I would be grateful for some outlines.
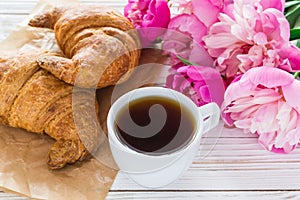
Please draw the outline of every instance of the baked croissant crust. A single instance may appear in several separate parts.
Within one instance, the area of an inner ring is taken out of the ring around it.
[[[35,27],[54,29],[56,40],[65,57],[45,55],[39,57],[38,62],[40,66],[50,72],[58,78],[66,82],[80,87],[91,88],[100,88],[115,84],[126,80],[127,74],[134,69],[138,62],[140,54],[140,44],[138,36],[132,24],[121,14],[111,8],[95,5],[75,5],[77,6],[57,7],[50,11],[48,11],[36,16],[30,20],[29,25]]]
[[[55,56],[48,53],[30,52],[32,53],[21,53],[14,55],[0,56],[0,123],[11,127],[22,128],[28,131],[41,134],[45,133],[55,139],[56,141],[49,151],[48,159],[47,163],[51,169],[63,168],[66,164],[76,163],[76,161],[85,159],[90,152],[97,148],[100,131],[96,125],[99,120],[90,114],[97,112],[96,100],[92,103],[87,103],[89,99],[95,98],[95,91],[87,89],[80,89],[74,90],[75,87],[60,80],[47,71],[39,67],[36,61],[37,57],[42,55]],[[79,116],[84,116],[84,120],[77,120],[75,125],[74,112]],[[85,125],[79,121],[89,121],[89,125]],[[78,132],[79,130],[87,134],[79,136]],[[81,98],[74,101],[74,96]]]

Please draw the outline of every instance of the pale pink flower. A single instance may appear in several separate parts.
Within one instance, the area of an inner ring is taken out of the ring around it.
[[[225,13],[230,16],[232,12],[233,8],[233,0],[192,0],[193,12],[199,19],[202,22],[209,28],[212,25],[218,21],[218,17],[220,13]]]
[[[259,7],[261,6],[263,10],[264,10],[268,8],[274,8],[282,12],[284,11],[285,1],[286,0],[251,0],[252,4],[253,2],[255,6]],[[246,3],[250,1],[248,0],[244,1],[241,3]]]
[[[178,8],[178,14],[184,14],[182,13],[188,14],[192,14],[193,11],[192,2],[191,0],[172,0],[171,2],[171,6],[177,6]]]
[[[213,60],[206,50],[203,46],[202,42],[202,38],[207,32],[205,25],[200,21],[198,19],[195,15],[181,14],[171,19],[168,28],[166,32],[162,37],[163,40],[162,47],[165,52],[171,54],[173,63],[174,64],[179,61],[176,56],[179,56],[190,61],[199,65],[209,66],[213,66]]]
[[[296,48],[289,42],[290,30],[289,24],[282,12],[283,8],[283,2],[280,0],[266,1],[268,0],[236,0],[234,3],[233,18],[225,14],[220,13],[219,18],[220,22],[213,24],[210,29],[208,35],[203,38],[204,41],[210,55],[216,59],[215,62],[218,70],[227,77],[232,77],[238,74],[244,73],[252,67],[263,66],[277,67],[289,71],[300,70],[300,50]],[[269,6],[273,6],[275,8],[270,8]]]
[[[228,13],[232,13],[230,11],[233,4],[233,0],[200,0],[174,0],[170,2],[180,5],[179,8],[183,14],[180,14],[172,18],[168,26],[168,30],[162,38],[163,40],[163,48],[166,52],[170,53],[173,59],[173,64],[180,61],[176,58],[179,56],[189,61],[198,65],[213,66],[213,60],[207,51],[202,40],[203,36],[207,35],[208,29],[212,24],[218,21],[218,16],[220,12],[228,11]]]
[[[166,87],[173,89],[182,93],[188,97],[193,100],[196,105],[199,106],[206,104],[210,102],[216,102],[220,107],[223,101],[225,89],[224,88],[224,84],[220,74],[218,71],[210,67],[200,66],[183,66],[179,67],[177,66],[170,69],[170,74],[167,78]]]
[[[124,9],[124,14],[133,24],[135,28],[139,31],[143,45],[143,46],[147,46],[151,44],[151,42],[155,41],[158,37],[164,33],[166,27],[167,27],[170,20],[170,11],[168,5],[167,0],[129,0],[127,4]]]
[[[211,26],[214,22],[218,21],[218,15],[220,12],[230,14],[232,11],[233,0],[171,0],[171,4],[173,5],[177,5],[179,14],[194,14],[198,17],[200,21],[204,22],[207,27]]]
[[[223,119],[228,125],[243,129],[245,132],[249,133],[258,134],[260,144],[270,151],[288,153],[292,151],[300,141],[300,85],[300,81],[295,79],[292,75],[285,71],[277,68],[263,66],[251,69],[241,76],[240,80],[235,80],[227,89],[224,96],[224,102],[222,106],[222,115]]]

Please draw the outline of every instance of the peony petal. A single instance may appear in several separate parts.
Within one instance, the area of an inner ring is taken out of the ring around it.
[[[300,117],[298,112],[293,109],[292,109],[290,113],[289,112],[290,116],[286,118],[290,120],[285,124],[281,124],[282,126],[282,130],[287,131],[289,131],[298,127],[300,122]]]
[[[196,91],[200,90],[201,87],[206,86],[206,84],[204,80],[200,80],[202,81],[196,81],[192,82],[194,83],[194,86],[193,86]]]
[[[231,31],[231,27],[233,27],[227,24],[229,23],[222,22],[219,22],[215,23],[211,26],[209,30],[209,34],[214,34],[222,32],[229,32]]]
[[[298,109],[299,112],[300,110],[300,81],[295,79],[292,84],[287,85],[283,86],[282,85],[282,90],[284,97],[286,101],[289,105]]]
[[[208,48],[225,48],[230,47],[230,46],[240,42],[242,42],[230,33],[217,33],[219,34],[215,34],[211,37],[205,37],[205,43]]]
[[[295,148],[297,146],[295,145],[289,145],[287,142],[286,145],[282,148],[276,148],[274,145],[271,151],[275,153],[283,154],[292,152]]]
[[[250,102],[242,104],[235,105],[228,107],[227,111],[225,112],[244,112],[242,111],[246,110],[254,105],[251,101]]]
[[[202,66],[197,67],[197,68],[199,71],[202,77],[202,78],[205,82],[205,83],[208,87],[211,98],[213,102],[216,102],[221,108],[221,105],[224,99],[225,88],[224,85],[222,78],[220,74],[217,70],[210,67]]]
[[[277,135],[275,132],[269,132],[267,133],[259,133],[259,135],[258,142],[266,149],[270,151],[272,151],[275,141],[275,139]]]
[[[244,129],[249,129],[251,125],[251,119],[247,118],[246,119],[236,120],[234,123],[234,124],[237,128]]]
[[[203,86],[202,86],[199,91],[199,95],[202,99],[203,101],[207,102],[211,102],[213,101],[211,97],[211,94],[207,85]]]
[[[196,69],[196,67],[194,66],[189,66],[188,68],[184,68],[189,70],[183,70],[186,71],[187,76],[193,80],[198,81],[200,81],[204,79],[202,78],[200,69]],[[184,72],[180,69],[182,68],[178,69],[178,72],[182,72],[180,73]]]
[[[213,59],[209,54],[207,50],[201,45],[198,43],[192,43],[191,47],[191,51],[189,57],[189,61],[190,61],[199,65],[207,66],[212,67],[213,65],[214,60]]]
[[[248,43],[252,43],[251,42],[248,38],[248,33],[246,29],[240,25],[239,24],[235,24],[231,26],[231,34],[235,36],[235,37],[241,41]]]
[[[275,141],[274,147],[277,149],[282,149],[284,153],[289,153],[294,149],[293,147],[298,144],[299,140],[299,137],[290,137],[291,135],[294,136],[299,136],[299,134],[297,134],[297,130],[295,129],[287,133],[286,132],[282,132],[278,133],[276,138]],[[290,139],[292,140],[289,140]]]
[[[270,96],[261,96],[259,97],[255,96],[252,102],[255,104],[265,104],[269,103],[276,102],[283,97],[280,94],[276,93],[274,95]]]
[[[181,66],[183,67],[179,67],[177,70],[178,73],[185,74],[188,72],[191,66]]]
[[[207,27],[194,15],[183,14],[176,16],[171,19],[168,26],[168,29],[175,30],[176,30],[182,33],[188,33],[195,41],[199,43],[202,41],[202,37],[207,34]]]
[[[245,74],[241,76],[236,77],[238,78],[232,82],[227,88],[224,95],[224,101],[225,105],[228,105],[232,102],[243,97],[247,97],[251,95],[255,95],[257,92],[253,90],[257,87],[251,83],[248,79],[242,78],[246,75]],[[243,82],[240,81],[243,79]]]
[[[207,34],[207,28],[195,15],[181,14],[171,19],[167,31],[162,38],[163,40],[163,47],[164,51],[169,52],[182,57],[190,61],[199,64],[197,65],[202,65],[213,66],[213,60],[207,51],[203,46],[202,37]]]
[[[226,14],[220,13],[218,17],[220,21],[221,22],[218,22],[216,23],[225,22],[223,23],[228,24],[226,25],[230,27],[234,24],[236,24],[235,20],[233,20],[235,19]],[[214,26],[213,24],[212,27]]]
[[[251,119],[259,107],[261,105],[252,105],[252,106],[247,108],[247,110],[244,110],[242,113],[241,111],[240,118],[244,118],[251,117]]]
[[[266,34],[262,32],[258,32],[260,33],[257,33],[254,35],[254,39],[253,37],[255,43],[259,45],[263,45],[267,44],[268,40]]]
[[[255,18],[257,14],[256,10],[254,6],[248,3],[249,4],[245,3],[244,3],[242,7],[242,17],[246,19],[253,19]]]
[[[182,85],[184,85],[182,84],[186,82],[186,81],[185,77],[180,74],[181,75],[174,75],[173,78],[172,88],[177,89]]]
[[[199,19],[202,22],[207,26],[205,27],[210,27],[212,24],[216,22],[218,18],[217,18],[220,11],[218,7],[214,6],[211,1],[212,0],[204,0],[198,1],[200,0],[192,0],[192,4],[194,9],[194,13]]]
[[[185,90],[191,88],[192,88],[191,83],[191,82],[186,79],[183,81],[182,81],[181,85],[179,87],[179,91],[184,93]]]
[[[282,101],[279,101],[278,104],[278,112],[276,116],[276,118],[278,121],[279,127],[280,125],[280,130],[285,131],[289,131],[297,127],[297,124],[296,124],[298,120],[297,121],[298,116],[294,114],[296,113],[294,111],[293,113],[293,108],[289,106],[289,105]]]
[[[255,90],[253,94],[255,97],[270,96],[279,95],[279,93],[273,88],[257,88],[253,89]]]
[[[296,47],[293,45],[289,46],[280,50],[279,55],[283,58],[287,58],[294,72],[295,71],[300,71],[300,49]]]
[[[282,12],[283,12],[285,3],[285,0],[260,0],[260,4],[262,5],[263,9],[272,8],[274,8]]]
[[[229,2],[231,3],[228,3],[223,6],[222,12],[229,16],[229,17],[234,18],[233,11],[234,9],[233,2]]]
[[[150,1],[148,13],[152,16],[151,18],[151,22],[146,26],[148,27],[156,27],[167,28],[169,22],[171,17],[170,9],[169,9],[167,1],[155,0],[151,0],[153,1]]]
[[[275,148],[282,148],[288,143],[287,132],[279,131],[277,134],[277,136],[275,140]],[[291,134],[295,134],[296,130],[292,130],[291,133]],[[296,144],[298,143],[297,141]]]
[[[279,45],[285,44],[289,42],[290,32],[290,28],[289,23],[285,17],[283,13],[275,9],[271,8],[264,10],[262,14],[266,19],[269,22],[265,24],[263,24],[264,30],[262,31],[270,37],[272,37],[268,39],[270,40],[274,39],[273,40],[277,41]],[[271,26],[268,30],[268,24],[272,25]]]
[[[276,115],[278,111],[276,102],[275,104],[266,104],[259,107],[255,113],[253,117],[253,121],[252,123],[253,127],[251,127],[251,132],[253,133],[257,131],[258,132],[264,133],[265,132],[270,132],[276,131],[279,129],[279,125],[276,122]]]
[[[227,125],[232,127],[233,125],[234,127],[234,121],[231,117],[230,115],[232,114],[230,113],[223,112],[226,111],[227,108],[223,106],[225,105],[223,103],[222,107],[222,111],[221,116],[223,120]]]
[[[132,7],[132,4],[128,3],[130,4],[127,4],[124,8],[124,14],[127,18],[129,16],[130,12],[133,12],[131,11]]]
[[[249,79],[251,83],[256,86],[261,85],[270,88],[281,86],[286,86],[291,84],[294,80],[293,76],[287,72],[277,68],[267,67],[256,67],[258,68],[253,68],[248,71],[242,76],[241,81],[242,83],[248,81]]]
[[[287,141],[288,139],[289,144],[293,145],[297,145],[299,143],[300,139],[300,128],[298,127],[296,127],[296,128],[288,132],[287,137]]]

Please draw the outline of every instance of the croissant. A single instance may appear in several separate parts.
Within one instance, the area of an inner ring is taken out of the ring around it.
[[[100,88],[115,84],[124,81],[138,63],[140,54],[140,42],[137,34],[132,24],[121,14],[110,8],[97,5],[77,5],[75,6],[55,7],[53,10],[37,15],[29,21],[29,25],[33,27],[38,27],[54,29],[55,36],[57,43],[65,57],[47,55],[39,56],[38,61],[39,65],[50,72],[58,78],[68,83],[81,87],[89,88],[91,87]]]
[[[49,151],[47,163],[51,169],[63,168],[66,164],[71,164],[84,159],[90,154],[92,150],[96,149],[98,144],[97,142],[100,134],[99,130],[96,126],[98,119],[89,113],[97,113],[96,100],[91,104],[88,100],[95,98],[95,91],[87,89],[74,89],[75,87],[60,80],[47,71],[39,67],[36,61],[37,57],[42,55],[55,56],[49,53],[32,52],[30,53],[19,53],[15,55],[0,56],[0,123],[11,127],[22,128],[28,131],[41,134],[45,133],[55,139],[56,141]],[[75,125],[75,112],[79,116],[84,116],[85,119],[78,118]],[[83,135],[79,137],[79,130]],[[89,124],[85,124],[88,120]]]

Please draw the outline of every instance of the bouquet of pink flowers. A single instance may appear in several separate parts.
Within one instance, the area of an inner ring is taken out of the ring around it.
[[[217,102],[222,111],[222,118],[227,125],[242,129],[248,133],[257,134],[259,142],[268,150],[275,152],[290,153],[300,142],[300,82],[297,78],[300,70],[300,37],[300,1],[296,0],[285,1],[280,0],[149,0],[130,0],[124,11],[125,16],[133,23],[140,34],[143,48],[159,41],[164,52],[172,57],[172,65],[166,86],[181,92],[188,96],[199,106],[203,105],[212,101]]]

